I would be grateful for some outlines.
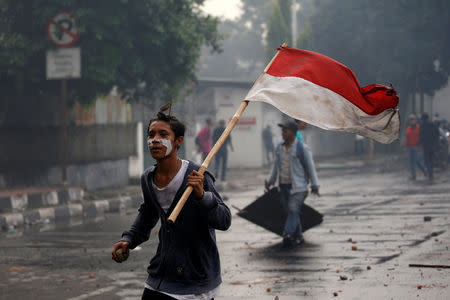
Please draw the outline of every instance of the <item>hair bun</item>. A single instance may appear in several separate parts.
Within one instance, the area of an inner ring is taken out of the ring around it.
[[[161,106],[159,111],[162,112],[167,111],[165,110],[169,110],[169,116],[170,114],[172,103],[173,102],[168,102],[168,103],[162,106]]]

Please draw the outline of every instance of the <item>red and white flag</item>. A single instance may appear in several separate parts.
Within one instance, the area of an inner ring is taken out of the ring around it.
[[[400,119],[397,107],[399,99],[394,89],[383,85],[374,84],[364,87],[360,86],[353,72],[342,64],[326,56],[313,52],[282,46],[269,68],[260,76],[248,93],[244,100],[265,102],[274,106],[287,115],[324,129],[330,130],[347,131],[362,135],[382,143],[389,143],[399,138]]]

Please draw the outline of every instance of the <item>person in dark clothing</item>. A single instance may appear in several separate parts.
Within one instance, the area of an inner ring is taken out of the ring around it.
[[[226,180],[227,163],[228,153],[228,145],[232,151],[234,151],[230,134],[222,146],[218,151],[215,156],[215,170],[217,178],[219,178],[219,174],[222,181]],[[225,130],[225,120],[220,120],[217,127],[213,130],[212,139],[214,145]],[[222,167],[220,174],[219,172],[220,166]]]
[[[422,122],[420,129],[420,143],[423,147],[423,152],[424,160],[430,182],[433,180],[433,159],[434,153],[438,145],[439,139],[439,134],[437,126],[430,121],[427,113],[423,113],[421,118]]]
[[[273,136],[270,125],[267,125],[265,129],[263,130],[262,135],[263,142],[265,154],[265,159],[267,164],[269,164],[272,162],[274,155],[274,151]]]
[[[112,257],[116,262],[123,262],[117,252],[120,248],[123,254],[148,240],[152,229],[160,219],[161,224],[158,234],[159,242],[155,256],[151,260],[147,269],[148,274],[142,299],[184,299],[196,297],[203,299],[212,299],[218,295],[221,282],[221,273],[218,249],[216,243],[215,230],[227,230],[231,223],[231,213],[215,189],[213,176],[207,170],[203,175],[197,171],[200,166],[193,162],[178,158],[178,150],[183,142],[185,126],[173,116],[168,116],[161,112],[149,122],[147,143],[150,154],[156,161],[156,165],[146,169],[141,177],[141,186],[144,200],[138,210],[138,214],[130,229],[123,232],[121,240],[113,246]],[[193,190],[177,219],[175,223],[168,223],[167,219],[175,207],[187,186],[191,186]]]

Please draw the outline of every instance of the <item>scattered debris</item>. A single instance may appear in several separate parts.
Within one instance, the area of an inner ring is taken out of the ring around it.
[[[27,267],[19,266],[12,266],[14,267],[10,267],[9,266],[8,271],[22,271],[27,269]]]
[[[367,266],[367,270],[371,270],[371,266]]]
[[[338,293],[337,292],[333,292],[333,294],[336,298],[338,295]]]
[[[409,267],[413,267],[426,268],[450,268],[450,265],[437,265],[421,264],[409,264]]]
[[[346,280],[349,278],[345,275],[340,275],[340,279],[342,280]]]
[[[352,251],[356,251],[357,250],[357,246],[353,245],[351,249]]]
[[[424,216],[424,222],[428,222],[431,221],[432,217],[430,216]]]
[[[417,285],[417,289],[422,289],[422,285]]]
[[[271,292],[271,288],[267,288],[266,290],[269,294]]]
[[[91,273],[89,274],[89,278],[94,278],[95,276],[95,274]]]

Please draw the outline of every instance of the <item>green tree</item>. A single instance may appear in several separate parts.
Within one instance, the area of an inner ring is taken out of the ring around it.
[[[447,29],[450,25],[449,13],[450,9],[450,2],[443,0],[432,0],[428,1],[416,0],[381,0],[377,1],[363,0],[315,0],[315,12],[310,19],[311,24],[310,33],[305,33],[309,38],[302,40],[300,47],[307,47],[315,51],[320,52],[344,63],[355,72],[362,85],[373,83],[393,84],[399,93],[401,110],[405,111],[408,99],[415,93],[421,93],[432,94],[447,83],[450,69],[450,36]]]
[[[242,0],[242,15],[238,18],[234,20],[225,20],[219,26],[219,31],[226,36],[223,45],[223,52],[219,54],[215,53],[211,53],[205,48],[203,49],[199,66],[198,77],[209,77],[230,78],[242,80],[255,80],[262,71],[264,67],[265,57],[264,41],[263,36],[271,10],[272,0]]]
[[[107,93],[115,84],[122,93],[129,93],[140,86],[139,93],[151,96],[157,95],[170,99],[176,98],[188,81],[195,78],[195,68],[200,52],[201,46],[205,44],[220,53],[222,36],[217,31],[219,20],[201,12],[200,7],[204,0],[99,0],[95,1],[81,0],[1,0],[0,5],[0,88],[2,95],[2,110],[6,111],[10,108],[31,105],[59,95],[59,82],[52,80],[46,80],[45,67],[46,51],[56,47],[45,35],[46,25],[55,14],[64,9],[69,11],[78,21],[80,32],[80,39],[74,46],[82,48],[82,78],[78,80],[70,80],[68,85],[70,100],[76,99],[83,103],[90,103],[98,94]]]
[[[287,42],[288,44],[292,44],[291,23],[291,8],[292,4],[291,0],[274,0],[271,15],[268,24],[267,34],[266,41],[266,59],[268,62],[272,58],[275,53],[277,48],[284,42]]]

